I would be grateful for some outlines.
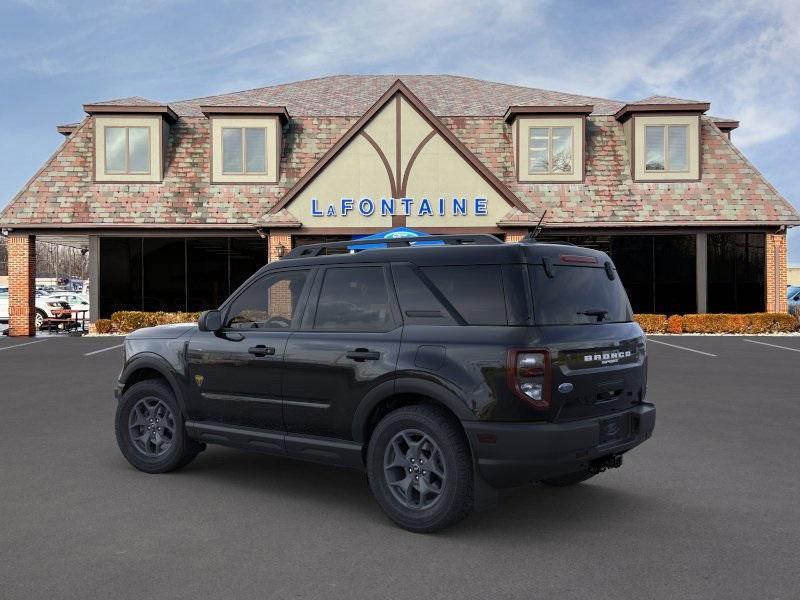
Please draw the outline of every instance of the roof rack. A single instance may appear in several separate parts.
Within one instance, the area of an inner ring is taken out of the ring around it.
[[[438,235],[396,238],[389,238],[369,240],[362,239],[298,246],[285,255],[283,259],[305,258],[319,256],[325,250],[333,248],[343,248],[356,245],[385,245],[389,247],[406,247],[423,242],[441,242],[446,245],[491,245],[503,243],[500,239],[490,234],[456,235]]]

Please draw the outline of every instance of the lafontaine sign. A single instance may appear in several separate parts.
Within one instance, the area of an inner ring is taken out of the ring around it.
[[[337,201],[321,202],[315,197],[311,197],[311,217],[346,217],[353,212],[357,213],[364,217],[370,217],[374,215],[384,216],[438,216],[442,217],[475,216],[480,217],[488,215],[488,199],[481,197],[443,197],[432,199],[425,197],[419,199],[411,198],[381,198],[380,200],[367,197],[359,199],[342,197]]]

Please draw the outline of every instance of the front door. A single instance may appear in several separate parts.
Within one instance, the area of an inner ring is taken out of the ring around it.
[[[282,401],[283,358],[287,342],[292,331],[297,329],[310,276],[310,269],[290,269],[268,273],[250,283],[223,311],[224,327],[220,332],[197,332],[190,341],[187,352],[189,382],[192,390],[188,411],[190,419],[272,430],[283,430]]]
[[[350,439],[353,415],[361,399],[376,386],[394,379],[402,331],[401,322],[387,268],[381,265],[332,266],[318,273],[301,329],[291,335],[285,353],[284,388],[284,420],[287,432],[292,433]]]

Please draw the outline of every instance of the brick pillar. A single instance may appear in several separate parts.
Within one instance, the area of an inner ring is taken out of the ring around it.
[[[505,239],[506,243],[515,243],[521,240],[527,235],[528,231],[527,229],[510,229],[505,231]]]
[[[35,288],[36,266],[35,237],[31,235],[11,234],[8,239],[9,305],[9,336],[28,336],[35,335]]]
[[[787,312],[788,308],[786,295],[787,281],[787,246],[785,233],[778,234],[766,234],[765,247],[765,310],[769,312]]]
[[[278,254],[279,246],[283,246],[287,254],[292,248],[291,234],[290,231],[284,230],[270,230],[269,234],[268,249],[268,262],[273,262],[280,259]]]

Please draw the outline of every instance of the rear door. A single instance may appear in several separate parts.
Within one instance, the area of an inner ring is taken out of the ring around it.
[[[292,433],[350,439],[353,415],[362,398],[373,388],[394,379],[402,331],[401,323],[388,267],[383,265],[360,264],[322,268],[317,274],[301,329],[290,336],[285,353],[284,398],[284,420],[287,432]]]

